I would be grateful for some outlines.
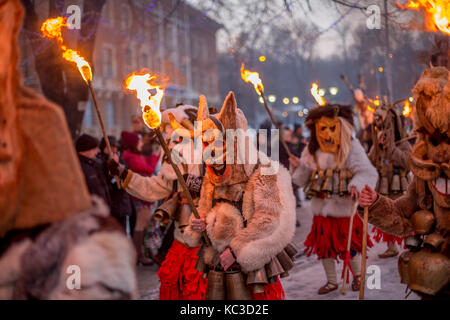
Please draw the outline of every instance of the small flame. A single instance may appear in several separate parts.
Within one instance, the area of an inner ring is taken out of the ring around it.
[[[244,63],[242,63],[241,68],[241,76],[244,81],[249,82],[253,85],[258,94],[261,94],[264,90],[263,84],[261,79],[260,78],[259,73],[255,72],[252,72],[248,70],[244,69]]]
[[[161,86],[149,84],[151,80],[155,80],[156,76],[149,73],[143,73],[134,72],[128,76],[125,81],[124,87],[130,91],[134,91],[138,99],[139,99],[143,114],[143,118],[146,125],[153,129],[159,127],[161,123],[160,103],[164,95],[164,90]],[[152,95],[149,90],[155,91],[156,93]]]
[[[311,93],[314,97],[316,101],[320,106],[324,106],[326,103],[325,99],[319,94],[318,89],[318,85],[315,83],[312,84]]]
[[[402,5],[397,2],[398,7],[405,9],[418,10],[422,9],[425,13],[426,21],[426,29],[433,31],[437,31],[439,30],[445,34],[450,35],[450,2],[447,0],[409,0],[408,4]]]
[[[62,55],[65,60],[76,63],[79,71],[85,82],[92,81],[92,72],[91,68],[89,64],[84,58],[80,56],[78,52],[68,48],[64,43],[62,35],[62,28],[67,26],[67,18],[63,17],[54,18],[48,19],[42,24],[41,28],[42,36],[51,39],[56,39],[60,48],[63,53]]]
[[[372,112],[376,112],[374,111],[376,110],[369,105],[367,105],[367,109]]]
[[[405,117],[408,117],[411,113],[412,109],[410,105],[410,102],[407,100],[406,100],[404,105],[403,112],[402,112]]]

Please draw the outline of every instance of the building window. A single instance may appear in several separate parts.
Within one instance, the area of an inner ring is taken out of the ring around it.
[[[116,123],[115,122],[115,106],[114,101],[109,100],[106,105],[107,117],[107,126],[110,127],[114,127]]]
[[[93,113],[92,101],[90,99],[87,103],[87,105],[84,113],[83,122],[83,126],[89,128],[89,127],[93,127],[94,123],[93,118],[94,114]]]
[[[112,48],[103,48],[103,69],[104,77],[112,77],[114,74],[114,67],[113,52]]]

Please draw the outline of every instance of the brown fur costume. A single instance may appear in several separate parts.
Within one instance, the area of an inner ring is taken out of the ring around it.
[[[384,231],[401,236],[405,236],[414,231],[413,217],[418,210],[429,210],[433,213],[435,221],[430,232],[441,235],[444,239],[444,243],[439,248],[440,252],[447,257],[447,264],[446,271],[440,276],[447,277],[441,285],[445,288],[440,291],[440,295],[450,296],[448,284],[450,277],[450,253],[449,249],[450,233],[450,213],[449,168],[450,150],[448,137],[450,132],[450,84],[449,80],[450,74],[446,68],[442,67],[430,68],[424,72],[413,90],[417,104],[415,119],[415,128],[419,135],[419,140],[411,151],[409,162],[414,178],[408,189],[407,194],[395,200],[379,195],[377,199],[369,209],[369,222]],[[423,288],[419,289],[415,287],[417,291],[422,294],[431,292]],[[429,270],[425,261],[422,270]]]

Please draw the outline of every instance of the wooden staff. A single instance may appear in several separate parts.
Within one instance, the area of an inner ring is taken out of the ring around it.
[[[195,206],[189,190],[183,177],[177,165],[176,166],[172,159],[171,153],[167,145],[161,132],[159,127],[154,130],[163,149],[169,161],[177,176],[177,178],[181,186],[188,201],[190,207],[195,218],[199,219],[201,218]],[[207,232],[201,232],[202,236],[207,246],[211,246],[211,242],[206,233]]]
[[[96,111],[99,121],[103,135],[109,155],[109,159],[112,159],[112,155],[113,155],[111,148],[110,142],[105,129],[102,116],[99,109],[95,93],[93,89],[92,82],[91,80],[86,81],[90,90],[93,100]],[[118,188],[121,189],[119,179],[118,177],[114,177]]]
[[[346,259],[349,252],[350,252],[352,235],[353,223],[354,217],[356,213],[351,215],[348,233],[347,247],[346,250]],[[344,281],[341,289],[341,293],[344,295],[346,295],[346,285],[348,278],[347,272],[348,264],[345,264],[344,269]]]
[[[263,90],[258,89],[258,91],[263,100],[265,108],[268,113],[272,123],[280,132],[280,139],[285,150],[289,157],[292,157],[293,155],[290,151],[284,140],[283,134],[282,133],[274,118],[272,113],[265,98]]]
[[[359,300],[364,300],[365,279],[366,271],[367,245],[368,223],[368,207],[364,207],[363,231],[362,252],[361,266],[361,270],[360,289]]]

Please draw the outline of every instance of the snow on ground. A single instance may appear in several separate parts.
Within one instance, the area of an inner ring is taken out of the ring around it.
[[[326,283],[326,279],[321,262],[314,256],[308,257],[301,255],[295,260],[295,266],[290,272],[290,276],[281,280],[285,291],[287,300],[357,300],[359,297],[359,292],[352,292],[350,286],[351,283],[347,284],[347,293],[345,296],[341,294],[339,289],[326,295],[317,295],[318,289]],[[379,267],[381,271],[381,282],[380,289],[365,289],[365,299],[370,300],[404,300],[406,295],[405,291],[406,286],[400,283],[400,279],[397,268],[398,257],[386,259],[379,259],[378,254],[384,252],[386,248],[383,243],[379,244],[375,243],[368,253],[367,267],[374,265]],[[156,300],[159,296],[159,282],[157,274],[157,266],[152,266],[146,267],[140,266],[138,269],[138,281],[140,289],[141,299],[148,300]],[[312,219],[309,201],[303,201],[303,206],[297,210],[297,216],[302,226],[297,228],[293,243],[294,242],[300,253],[303,252],[303,243],[310,230]],[[336,265],[337,274],[339,279],[342,270],[342,262]],[[408,296],[407,300],[415,300],[420,298],[413,293]],[[338,285],[342,287],[342,280]]]

